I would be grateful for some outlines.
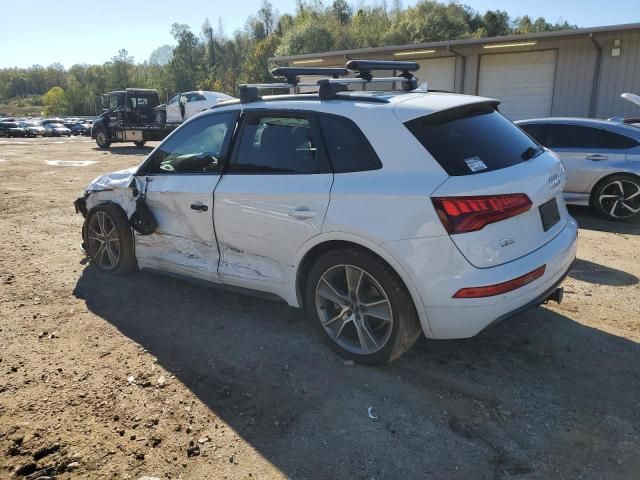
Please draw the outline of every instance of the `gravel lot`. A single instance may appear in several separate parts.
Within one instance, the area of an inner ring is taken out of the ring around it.
[[[322,345],[300,311],[275,303],[144,273],[112,279],[88,265],[79,247],[82,217],[74,214],[72,202],[95,175],[139,163],[150,149],[116,145],[108,152],[99,151],[89,138],[0,140],[0,478],[138,478],[144,475],[161,478],[424,479],[489,479],[493,478],[558,479],[639,478],[640,454],[640,224],[615,224],[600,220],[586,209],[571,209],[580,224],[579,259],[565,286],[565,303],[541,307],[495,326],[472,339],[461,341],[419,341],[414,349],[392,365],[376,368],[346,364]],[[64,166],[54,160],[94,161],[86,166]]]

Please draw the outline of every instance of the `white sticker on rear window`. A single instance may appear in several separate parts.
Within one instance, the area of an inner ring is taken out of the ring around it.
[[[476,172],[482,170],[487,169],[486,165],[478,156],[474,157],[468,158],[464,160],[467,165],[472,172]]]

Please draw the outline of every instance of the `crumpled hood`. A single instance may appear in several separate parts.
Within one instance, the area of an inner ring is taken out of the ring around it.
[[[123,209],[130,219],[136,209],[136,203],[134,195],[134,188],[140,193],[140,186],[138,181],[135,176],[138,166],[130,168],[105,174],[98,177],[89,184],[86,189],[86,201],[87,209],[89,210],[99,204],[110,202],[117,204]]]

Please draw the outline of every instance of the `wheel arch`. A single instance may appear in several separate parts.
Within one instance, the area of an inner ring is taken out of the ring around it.
[[[408,273],[394,257],[378,244],[355,235],[336,232],[332,234],[325,234],[315,237],[300,248],[291,263],[294,272],[293,281],[295,303],[299,306],[303,306],[304,288],[304,282],[307,274],[317,259],[327,251],[338,248],[355,248],[375,256],[389,266],[398,277],[410,295],[424,332],[427,337],[433,337],[427,314],[422,298],[413,280]]]

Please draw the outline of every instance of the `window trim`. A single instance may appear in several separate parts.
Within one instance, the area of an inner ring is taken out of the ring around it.
[[[227,159],[234,143],[235,138],[238,133],[238,127],[240,112],[237,110],[228,110],[215,112],[205,116],[194,118],[194,120],[201,120],[206,118],[219,116],[225,114],[232,113],[236,116],[233,120],[233,130],[225,151],[219,159],[220,166],[217,171],[209,172],[148,172],[146,171],[151,163],[155,154],[164,144],[170,140],[173,135],[181,129],[184,125],[188,125],[189,122],[185,122],[181,126],[177,128],[158,145],[149,155],[139,167],[134,176],[200,176],[204,175],[211,176],[221,176],[226,168]]]
[[[353,173],[360,172],[375,171],[383,168],[383,164],[376,150],[371,144],[369,140],[357,123],[350,118],[343,115],[321,112],[316,113],[318,126],[320,132],[324,154],[331,167],[332,172],[335,174]],[[360,139],[370,150],[374,158],[377,162],[377,168],[372,168],[352,170],[336,171],[336,167],[333,163],[329,154],[329,150],[327,146],[327,141],[325,137],[325,133],[320,124],[320,117],[333,118],[338,118],[351,123],[355,128]]]
[[[232,151],[223,165],[222,172],[225,175],[315,175],[333,173],[333,169],[328,159],[321,134],[316,112],[311,110],[293,109],[280,109],[257,108],[253,109],[245,109],[242,114],[232,142]],[[248,122],[254,116],[271,116],[294,117],[306,116],[308,118],[311,131],[312,139],[316,145],[316,153],[319,157],[319,161],[322,167],[322,171],[301,173],[303,172],[253,171],[233,171],[232,166],[236,161],[239,154],[240,142],[248,126]]]

